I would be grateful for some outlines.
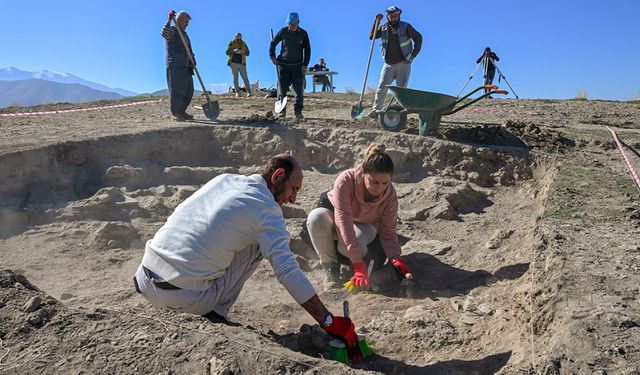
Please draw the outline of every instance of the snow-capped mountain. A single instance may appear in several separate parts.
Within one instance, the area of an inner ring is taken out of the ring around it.
[[[34,72],[24,71],[14,67],[8,67],[6,68],[0,68],[0,81],[4,80],[9,81],[29,79],[37,79],[61,83],[72,84],[79,84],[96,90],[108,92],[113,92],[123,96],[134,96],[138,95],[137,93],[127,90],[119,88],[111,88],[104,85],[81,78],[68,73],[45,70]]]

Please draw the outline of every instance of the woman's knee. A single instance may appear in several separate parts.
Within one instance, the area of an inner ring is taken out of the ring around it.
[[[332,229],[334,225],[333,218],[330,211],[325,208],[320,207],[314,209],[308,214],[306,222],[307,227],[310,233],[316,230],[324,231]]]

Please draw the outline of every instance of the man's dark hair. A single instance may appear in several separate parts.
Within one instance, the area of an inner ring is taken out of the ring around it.
[[[285,171],[285,177],[283,182],[287,182],[291,174],[298,166],[296,162],[290,155],[286,154],[280,154],[270,158],[263,166],[261,166],[258,172],[267,182],[268,186],[271,186],[270,176],[279,168],[283,168]]]

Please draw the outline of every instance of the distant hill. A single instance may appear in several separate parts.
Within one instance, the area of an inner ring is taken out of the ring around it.
[[[60,102],[77,103],[85,102],[104,99],[119,99],[125,97],[115,92],[109,92],[97,90],[80,84],[67,84],[38,79],[21,79],[23,80],[0,81],[0,107],[7,107],[12,105],[27,106],[49,103],[56,103]]]
[[[155,91],[151,93],[150,93],[146,95],[157,96],[169,96],[169,90],[167,89],[160,89],[162,90]],[[200,90],[194,90],[194,96],[199,96],[203,94],[204,93]]]
[[[19,69],[15,67],[10,67],[6,68],[0,68],[0,80],[5,81],[9,81],[31,79],[37,79],[61,83],[72,84],[79,84],[96,90],[116,93],[122,96],[134,96],[138,95],[137,93],[127,90],[119,88],[111,88],[101,84],[86,80],[68,73],[64,73],[45,70],[35,72],[25,71]]]
[[[149,94],[149,95],[154,96],[169,96],[169,92],[168,89],[160,89],[162,90],[155,91]]]

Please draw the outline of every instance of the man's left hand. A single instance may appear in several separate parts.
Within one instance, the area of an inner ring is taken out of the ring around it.
[[[337,316],[332,316],[332,324],[327,326],[323,327],[326,332],[331,335],[344,341],[348,348],[356,348],[359,340],[353,322],[349,318]]]
[[[308,69],[306,65],[305,67],[303,64],[302,69],[302,74],[306,74]]]

